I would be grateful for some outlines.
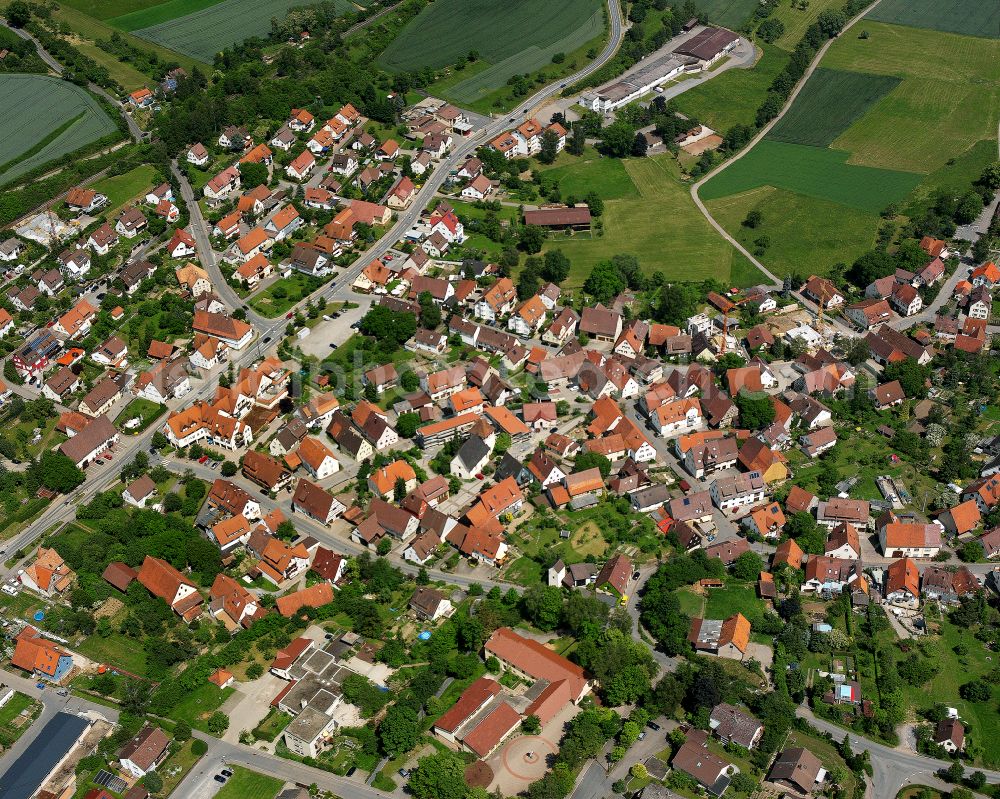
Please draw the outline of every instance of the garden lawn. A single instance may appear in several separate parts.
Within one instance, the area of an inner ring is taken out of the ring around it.
[[[133,400],[124,408],[115,421],[116,426],[127,435],[136,435],[144,430],[166,410],[165,406],[155,403],[143,398],[139,397]],[[134,429],[123,428],[124,423],[138,416],[141,420],[140,425]]]
[[[700,191],[701,198],[707,201],[765,186],[787,189],[813,198],[835,202],[850,208],[877,214],[887,206],[903,199],[917,186],[921,179],[917,173],[848,165],[849,152],[793,144],[765,139],[756,145],[749,153],[703,186]]]
[[[703,617],[705,610],[706,601],[704,596],[695,592],[694,587],[688,586],[679,589],[675,592],[680,603],[680,608],[681,612],[688,616],[695,617]]]
[[[284,784],[282,780],[268,776],[237,766],[232,766],[233,775],[229,780],[215,795],[216,799],[273,799]]]
[[[978,677],[984,677],[987,683],[991,682],[987,674],[994,669],[995,654],[988,651],[982,642],[977,640],[971,631],[956,626],[945,620],[941,622],[941,633],[933,662],[938,666],[938,672],[926,685],[915,687],[903,682],[903,691],[911,708],[917,710],[928,708],[934,702],[958,708],[960,717],[970,722],[972,736],[981,754],[981,760],[976,764],[995,768],[1000,765],[1000,716],[996,711],[1000,690],[996,685],[992,685],[992,698],[987,702],[975,703],[964,700],[959,695],[959,686]],[[966,647],[967,654],[959,656],[954,649],[961,644]],[[900,660],[905,656],[897,651]]]
[[[90,187],[95,191],[104,194],[108,197],[107,209],[110,212],[122,207],[131,200],[145,194],[147,190],[153,187],[153,182],[156,176],[156,169],[150,165],[142,165],[122,174],[105,178],[95,183]]]
[[[286,313],[290,308],[313,292],[322,285],[322,281],[299,272],[295,271],[290,277],[277,280],[262,291],[250,298],[249,303],[256,311],[262,315],[270,317],[277,317]]]
[[[620,159],[602,157],[594,151],[590,150],[582,156],[563,165],[550,168],[543,168],[542,175],[543,184],[553,181],[558,183],[563,198],[573,197],[580,201],[591,191],[595,192],[604,200],[631,199],[641,196]]]
[[[41,703],[22,693],[16,692],[0,710],[0,746],[7,748],[11,747],[31,726],[41,709]],[[15,725],[15,721],[24,711],[29,711],[27,715]]]
[[[940,168],[951,158],[983,139],[997,140],[997,117],[1000,112],[1000,40],[979,38],[874,22],[864,24],[870,38],[842,37],[835,41],[823,60],[824,68],[902,77],[902,83],[846,131],[831,146],[852,152],[851,163],[927,173]]]
[[[939,0],[885,0],[870,12],[866,19],[973,36],[995,38],[1000,37],[1000,6],[988,0],[950,0],[946,2]]]
[[[172,791],[187,775],[200,760],[200,756],[193,753],[191,747],[195,739],[192,739],[185,743],[158,768],[158,772],[163,778],[163,787],[161,791],[161,796],[168,796]]]
[[[687,116],[696,118],[722,134],[736,124],[753,125],[757,111],[775,77],[784,69],[789,59],[789,53],[773,45],[759,44],[764,53],[752,69],[731,69],[678,95],[673,101],[679,111]]]
[[[220,689],[212,683],[207,683],[188,694],[183,700],[170,711],[169,717],[176,721],[185,721],[194,728],[207,732],[206,723],[208,717],[222,705],[226,698],[234,692],[234,688]]]
[[[747,616],[758,615],[763,612],[763,603],[757,596],[754,586],[750,584],[740,584],[731,582],[722,588],[707,588],[707,597],[705,607],[705,618],[723,620],[732,616],[739,612]]]
[[[623,164],[641,196],[637,199],[614,200],[606,202],[603,217],[603,235],[551,238],[545,249],[562,249],[572,264],[571,274],[563,287],[580,287],[596,264],[617,254],[632,254],[638,257],[644,272],[662,271],[668,280],[702,280],[711,276],[727,282],[734,251],[715,231],[691,201],[688,186],[680,180],[678,166],[670,155],[625,160]]]
[[[115,668],[129,672],[140,677],[145,676],[147,667],[144,648],[135,640],[115,632],[106,637],[101,636],[95,633],[86,638],[77,648],[80,653],[97,662]]]
[[[606,551],[608,546],[600,529],[595,521],[587,521],[574,532],[571,537],[569,547],[575,553],[585,559],[587,555],[602,556]]]
[[[879,223],[879,216],[831,202],[767,186],[707,202],[706,206],[716,220],[751,252],[755,252],[755,241],[766,235],[770,242],[763,255],[757,256],[768,269],[779,276],[804,271],[822,275],[838,262],[850,263],[874,246]],[[763,222],[754,230],[741,225],[751,210],[761,211]],[[759,280],[732,281],[738,285],[751,285]],[[745,257],[740,256],[733,264],[746,262]]]

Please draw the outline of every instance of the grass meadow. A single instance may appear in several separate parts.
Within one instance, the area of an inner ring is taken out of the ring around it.
[[[86,90],[66,81],[44,75],[0,74],[0,107],[7,109],[4,120],[0,123],[0,186],[35,168],[63,156],[116,131],[117,127],[100,105]]]
[[[774,44],[779,47],[791,51],[803,37],[808,26],[815,22],[821,12],[828,9],[840,10],[843,6],[843,0],[811,0],[805,10],[792,3],[779,3],[772,13],[772,18],[779,20],[785,25],[785,31]]]
[[[663,155],[650,158],[625,160],[621,162],[638,193],[637,197],[606,201],[603,216],[603,235],[556,237],[548,241],[545,249],[561,249],[571,261],[572,271],[564,286],[574,288],[582,285],[594,265],[617,254],[636,254],[645,272],[662,271],[669,280],[699,281],[711,276],[728,281],[736,252],[715,231],[690,200],[689,185],[680,180],[678,166],[670,155]],[[741,274],[757,282],[761,276],[741,262]]]
[[[221,0],[166,0],[150,5],[145,5],[120,12],[109,20],[110,24],[123,30],[132,31],[167,22],[202,10],[218,3]]]
[[[215,795],[217,799],[273,799],[284,784],[282,780],[255,772],[238,766],[232,766],[233,775],[229,780]]]
[[[768,186],[764,186],[740,193],[706,202],[706,206],[714,218],[749,251],[756,252],[755,241],[766,235],[770,243],[759,259],[775,274],[782,275],[800,272],[823,274],[837,262],[850,263],[875,244],[879,220],[876,215],[831,202]],[[751,210],[760,210],[763,220],[759,227],[752,230],[741,224]],[[742,281],[743,286],[753,281]]]
[[[873,22],[864,24],[870,38],[846,37],[836,40],[824,58],[823,67],[899,77],[902,83],[834,141],[832,147],[852,152],[850,163],[926,173],[934,171],[982,139],[997,140],[997,118],[1000,113],[1000,41]]]
[[[735,29],[740,27],[749,20],[751,15],[758,4],[757,0],[696,0],[695,4],[699,10],[707,14],[711,22]]]
[[[673,99],[679,111],[687,116],[692,117],[722,133],[737,124],[753,124],[757,110],[774,78],[784,69],[789,59],[789,53],[775,46],[762,44],[763,55],[752,69],[730,69],[708,81],[693,87]]]
[[[979,37],[1000,38],[1000,6],[987,0],[884,0],[865,18],[883,22]]]
[[[588,148],[584,154],[578,158],[567,154],[563,156],[550,168],[542,168],[542,182],[554,181],[558,183],[563,197],[571,196],[581,199],[594,190],[603,200],[634,199],[640,196],[622,161],[618,159],[601,157],[593,148]]]
[[[769,132],[768,138],[789,143],[827,147],[842,133],[896,87],[901,82],[897,77],[821,68],[816,70],[787,112]]]
[[[153,182],[156,175],[156,169],[150,165],[144,164],[120,175],[105,178],[94,184],[93,189],[108,196],[107,211],[113,211],[120,208],[141,194],[144,196],[147,191],[153,187]]]

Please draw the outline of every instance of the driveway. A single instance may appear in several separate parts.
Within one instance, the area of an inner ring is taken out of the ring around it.
[[[232,743],[238,743],[241,731],[254,729],[259,722],[265,718],[270,709],[270,702],[288,683],[267,671],[265,674],[255,681],[235,684],[237,690],[225,702],[222,709],[230,718],[230,725],[222,740]]]

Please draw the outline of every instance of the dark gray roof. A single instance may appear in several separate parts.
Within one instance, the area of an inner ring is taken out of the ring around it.
[[[59,762],[69,753],[88,726],[87,722],[74,714],[59,712],[50,720],[0,779],[0,799],[30,799],[41,786],[42,782]]]
[[[457,456],[466,468],[470,469],[479,465],[490,454],[490,449],[483,439],[478,436],[470,436],[458,451]]]

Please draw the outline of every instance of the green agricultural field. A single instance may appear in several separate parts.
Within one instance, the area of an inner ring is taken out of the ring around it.
[[[912,218],[920,213],[913,208],[919,208],[938,190],[948,190],[957,194],[965,192],[971,184],[979,178],[986,166],[997,160],[997,142],[984,140],[977,143],[967,151],[925,177],[915,191],[909,201],[904,213]]]
[[[459,102],[470,103],[503,86],[512,75],[534,72],[548,64],[556,53],[570,54],[601,34],[606,23],[601,0],[565,0],[557,4],[540,0],[515,0],[511,3],[499,4],[490,0],[435,0],[407,25],[379,57],[378,62],[389,71],[400,72],[414,71],[427,67],[438,69],[457,62],[473,51],[490,66],[478,69],[467,78],[452,85],[448,94]]]
[[[603,235],[552,238],[547,244],[546,249],[562,249],[572,263],[572,271],[564,287],[580,287],[597,262],[622,253],[637,255],[645,272],[662,271],[668,279],[698,281],[711,276],[727,281],[735,251],[717,234],[691,201],[688,185],[680,180],[678,166],[670,155],[625,160],[623,164],[639,193],[639,198],[607,201],[603,216]]]
[[[595,150],[589,150],[585,155],[564,165],[542,170],[543,184],[552,181],[558,182],[563,198],[571,196],[581,199],[594,190],[603,200],[630,199],[639,197],[639,193],[620,159],[600,157]]]
[[[165,63],[176,63],[183,67],[190,73],[197,66],[204,69],[205,64],[199,60],[166,48],[147,40],[141,39],[126,31],[121,30],[104,21],[89,15],[67,4],[60,4],[53,9],[51,15],[53,20],[65,25],[77,36],[95,46],[98,40],[109,39],[116,31],[129,45],[153,52]],[[112,61],[118,62],[109,54],[104,52],[104,57],[98,62],[107,66]]]
[[[164,0],[65,0],[61,4],[71,7],[97,19],[105,20],[131,13],[137,13],[156,6],[164,4]]]
[[[926,173],[935,170],[982,139],[997,139],[997,116],[1000,111],[1000,40],[970,37],[874,22],[864,24],[870,38],[846,36],[835,41],[822,62],[825,68],[901,77],[902,83],[832,143],[834,148],[852,152],[851,163]]]
[[[739,28],[748,21],[758,4],[758,0],[696,0],[695,4],[699,10],[705,12],[712,22],[734,29]]]
[[[712,200],[768,185],[786,189],[819,199],[829,200],[859,210],[878,213],[888,205],[906,197],[920,182],[921,176],[914,173],[847,165],[848,152],[791,144],[766,139],[757,145],[744,157],[704,185],[699,193],[703,200]]]
[[[182,16],[132,30],[134,35],[206,63],[211,63],[217,53],[249,38],[266,36],[270,30],[270,20],[274,17],[282,17],[293,8],[312,4],[319,0],[224,0]],[[150,20],[155,20],[161,15],[157,8],[148,12]],[[135,20],[129,18],[124,24],[135,24]],[[341,0],[345,10],[349,6]]]
[[[810,78],[788,111],[769,132],[768,138],[791,143],[827,147],[840,135],[899,84],[901,79],[891,76],[832,70],[820,67]]]
[[[806,196],[768,186],[710,201],[705,204],[713,217],[745,247],[753,253],[756,248],[755,241],[765,235],[771,243],[759,258],[771,271],[780,276],[794,272],[823,274],[837,262],[850,263],[874,245],[879,222],[877,215],[861,211],[836,203]],[[763,223],[754,231],[741,225],[750,210],[761,211]],[[761,280],[737,280],[737,262],[733,260],[734,283],[745,286]]]
[[[688,116],[693,117],[722,133],[737,124],[753,125],[756,112],[773,80],[785,67],[789,59],[789,53],[774,46],[762,44],[763,55],[752,69],[731,69],[682,93],[673,100],[680,112]]]
[[[33,169],[74,151],[116,131],[117,127],[97,101],[82,88],[68,82],[42,75],[0,74],[0,108],[6,109],[5,121],[0,121],[0,186]]]
[[[980,37],[1000,38],[1000,5],[990,0],[884,0],[865,18],[884,22]]]
[[[218,3],[220,0],[160,0],[155,3],[141,5],[138,9],[134,6],[130,9],[123,10],[108,20],[111,25],[126,31],[133,31],[161,24],[202,10]]]

